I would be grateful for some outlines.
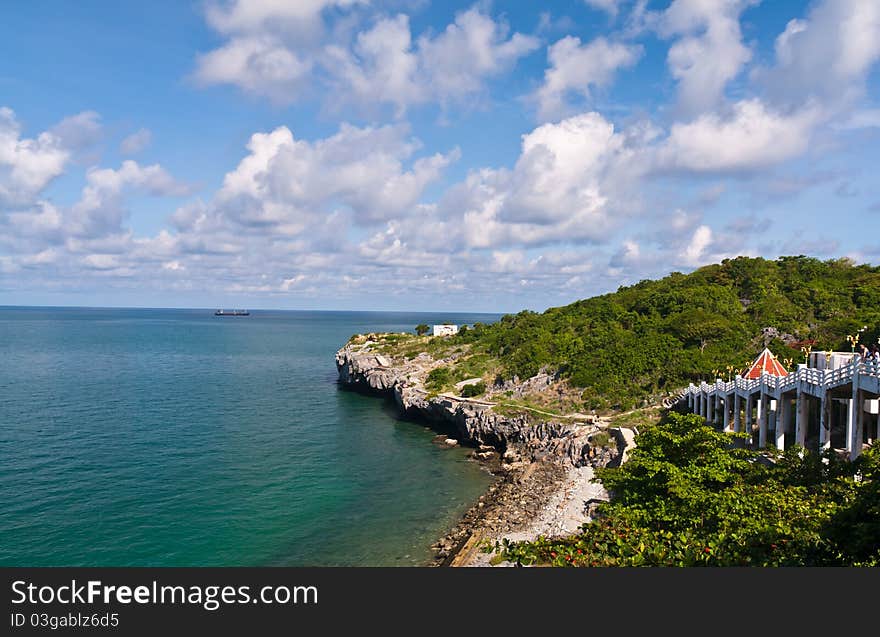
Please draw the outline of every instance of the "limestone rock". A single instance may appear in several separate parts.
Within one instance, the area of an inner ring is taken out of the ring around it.
[[[372,393],[391,396],[401,410],[408,416],[453,426],[460,441],[477,446],[480,454],[498,450],[506,466],[535,459],[553,460],[577,467],[602,461],[615,459],[616,450],[610,450],[599,459],[590,453],[589,435],[599,430],[589,419],[569,419],[564,422],[549,420],[535,423],[524,415],[502,415],[497,413],[484,401],[475,401],[444,394],[431,395],[418,382],[432,366],[440,363],[423,352],[410,361],[400,361],[371,352],[367,344],[350,343],[336,353],[336,362],[340,384]],[[556,376],[542,372],[520,384],[519,388],[545,387],[553,382]]]

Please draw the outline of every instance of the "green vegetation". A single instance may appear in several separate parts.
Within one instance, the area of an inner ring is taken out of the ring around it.
[[[866,325],[871,329],[860,336],[866,344],[877,341],[880,319],[880,268],[855,264],[845,259],[825,261],[798,256],[770,260],[741,257],[699,269],[690,274],[674,273],[658,281],[644,281],[618,291],[538,313],[526,311],[506,316],[493,325],[476,324],[471,330],[452,338],[453,342],[471,344],[472,352],[492,355],[502,378],[534,376],[542,367],[558,371],[575,386],[584,389],[582,397],[584,409],[627,409],[698,380],[711,378],[716,369],[723,378],[741,371],[765,345],[761,331],[769,326],[800,341],[814,340],[813,349],[851,349],[846,337]],[[781,361],[791,359],[792,366],[805,359],[799,344],[775,339],[768,344]]]
[[[485,393],[486,389],[486,382],[480,381],[475,383],[469,384],[464,386],[461,391],[461,396],[466,397],[474,397],[479,396]]]
[[[439,338],[409,334],[367,335],[377,353],[412,359],[423,353],[443,362],[450,374],[439,383],[439,377],[427,389],[447,392],[456,383],[469,378],[482,378],[488,385],[513,378],[526,379],[543,370],[558,372],[565,384],[555,383],[553,392],[530,394],[525,400],[534,408],[560,413],[580,411],[624,411],[654,403],[692,382],[711,379],[715,374],[726,379],[744,370],[766,343],[785,365],[805,361],[801,346],[812,343],[812,350],[850,350],[846,337],[866,326],[870,328],[860,335],[862,342],[874,343],[880,334],[880,268],[854,264],[846,259],[823,261],[798,255],[770,260],[743,257],[704,267],[687,275],[676,272],[658,281],[644,281],[617,291],[539,313],[524,311],[489,325],[478,323],[454,336]],[[764,338],[764,328],[774,328],[785,340]]]
[[[614,427],[633,428],[640,428],[648,424],[657,424],[662,418],[664,414],[664,409],[657,407],[651,407],[617,414],[609,418],[609,424]]]
[[[451,371],[448,367],[443,366],[432,369],[428,374],[425,383],[425,388],[430,391],[435,392],[441,391],[451,384]]]
[[[561,540],[540,539],[530,543],[506,543],[496,547],[507,560],[525,564],[548,564],[560,566],[811,566],[880,565],[880,446],[873,446],[852,463],[831,453],[819,455],[794,447],[784,452],[747,450],[735,444],[738,434],[718,433],[696,416],[671,413],[661,424],[645,426],[628,462],[619,468],[597,470],[597,476],[613,495],[612,502],[600,505],[596,521],[583,526],[580,534]]]
[[[427,334],[430,329],[428,325],[424,324],[420,324],[415,327],[415,331],[418,336],[422,336],[426,334]]]

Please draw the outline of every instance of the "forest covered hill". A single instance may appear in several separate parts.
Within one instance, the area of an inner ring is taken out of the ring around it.
[[[659,280],[646,280],[613,292],[538,313],[529,311],[507,316],[491,326],[478,324],[453,338],[457,342],[470,344],[472,352],[490,356],[502,378],[528,378],[543,368],[558,372],[573,385],[582,389],[586,408],[626,408],[716,374],[722,378],[742,372],[764,346],[769,346],[779,359],[792,367],[806,358],[801,347],[810,346],[814,350],[850,350],[847,336],[858,334],[864,344],[876,343],[880,330],[880,268],[855,264],[846,258],[824,261],[804,256],[788,256],[774,260],[741,257],[706,266],[688,274],[675,272]]]

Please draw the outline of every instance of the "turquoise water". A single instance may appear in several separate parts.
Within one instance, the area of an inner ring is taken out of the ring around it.
[[[391,404],[338,388],[333,353],[354,333],[383,330],[410,331],[417,323],[493,321],[496,315],[252,311],[249,317],[213,317],[213,310],[0,308],[0,565],[219,566],[309,565],[417,565],[430,558],[429,547],[486,489],[491,478],[460,449],[447,450],[430,443],[435,433],[416,423],[398,420]]]

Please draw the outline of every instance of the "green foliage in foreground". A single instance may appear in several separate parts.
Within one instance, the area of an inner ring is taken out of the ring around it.
[[[800,339],[816,341],[812,349],[851,349],[846,337],[867,325],[870,329],[861,335],[864,343],[876,343],[880,321],[880,268],[854,264],[846,259],[823,261],[798,255],[771,260],[743,257],[704,267],[689,274],[674,273],[657,281],[644,281],[618,291],[538,313],[526,311],[506,316],[492,325],[476,324],[473,329],[454,338],[498,359],[503,377],[530,378],[544,366],[561,372],[574,386],[584,388],[585,409],[626,408],[638,405],[643,399],[676,390],[692,381],[709,379],[714,369],[726,378],[729,365],[741,371],[763,347],[762,329],[771,327]],[[798,344],[792,349],[778,339],[768,343],[780,359],[792,358],[793,364],[805,360]]]
[[[870,448],[854,463],[830,454],[819,456],[796,447],[783,452],[761,453],[736,446],[736,435],[720,433],[703,424],[699,416],[672,414],[663,422],[641,432],[629,461],[620,468],[597,470],[597,476],[613,495],[612,502],[601,505],[596,521],[582,526],[582,533],[563,540],[540,540],[530,543],[506,543],[498,548],[506,559],[523,564],[549,564],[559,566],[875,566],[880,564],[880,446]]]

